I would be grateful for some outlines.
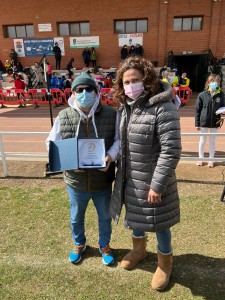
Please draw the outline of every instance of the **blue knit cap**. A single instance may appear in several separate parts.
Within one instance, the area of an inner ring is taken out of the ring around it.
[[[86,72],[82,72],[78,77],[76,77],[74,81],[73,80],[71,87],[73,92],[77,86],[82,85],[87,85],[93,87],[97,92],[97,87],[95,82],[93,78],[89,76]]]

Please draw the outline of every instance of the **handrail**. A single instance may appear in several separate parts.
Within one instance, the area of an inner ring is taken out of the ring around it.
[[[19,136],[26,135],[36,135],[38,136],[43,135],[47,136],[50,132],[13,132],[1,131],[0,134],[0,159],[2,159],[3,171],[5,177],[9,176],[8,175],[7,167],[6,162],[6,158],[10,157],[19,158],[48,158],[48,154],[35,154],[29,153],[31,154],[11,153],[5,153],[4,148],[2,136],[5,135],[21,135]],[[194,132],[196,133],[181,133],[181,136],[205,136],[203,135],[210,136],[214,135],[219,136],[224,136],[225,138],[225,133],[198,133]],[[201,158],[201,161],[225,161],[225,155],[224,157],[206,158]],[[199,160],[199,157],[187,156],[181,156],[181,160],[186,161],[195,161]]]

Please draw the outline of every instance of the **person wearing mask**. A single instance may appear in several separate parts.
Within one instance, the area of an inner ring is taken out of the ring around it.
[[[195,113],[195,125],[196,129],[202,133],[218,133],[220,126],[221,116],[219,113],[217,116],[216,112],[220,107],[224,107],[225,105],[224,93],[220,90],[220,82],[221,80],[219,75],[211,74],[207,79],[205,85],[205,90],[199,94],[196,102]],[[208,167],[213,169],[214,165],[213,158],[214,158],[216,146],[216,137],[217,136],[213,135],[209,137],[209,158],[213,160],[208,162]],[[204,166],[203,161],[200,159],[204,158],[204,150],[207,138],[207,135],[201,135],[199,143],[199,161],[195,164],[198,166]]]
[[[63,89],[63,82],[62,77],[61,79],[56,71],[55,73],[54,71],[53,76],[50,82],[50,88],[57,88],[61,90]]]
[[[144,55],[144,51],[143,46],[137,43],[135,46],[135,55],[143,57]]]
[[[179,81],[177,76],[175,75],[175,71],[169,71],[168,74],[168,80],[172,87],[174,87],[174,88],[178,86],[179,85]]]
[[[85,223],[85,214],[89,201],[92,199],[97,210],[99,230],[99,250],[101,254],[104,265],[110,265],[115,262],[115,258],[110,246],[110,242],[112,229],[109,209],[112,187],[115,175],[115,161],[119,152],[118,125],[118,120],[116,110],[106,105],[101,105],[99,101],[100,97],[95,81],[88,74],[83,72],[72,82],[72,94],[68,101],[69,107],[59,112],[52,129],[46,141],[47,147],[50,140],[66,139],[75,137],[82,138],[99,138],[104,139],[105,143],[106,155],[105,159],[106,167],[102,169],[89,169],[69,170],[64,172],[64,179],[66,184],[70,202],[70,216],[72,235],[72,239],[74,243],[74,247],[69,256],[70,262],[74,264],[78,263],[82,258],[82,254],[86,248],[86,239],[84,223]]]
[[[185,87],[189,87],[190,81],[191,80],[187,77],[187,73],[183,72],[185,73],[182,73],[182,74],[180,82],[180,86]]]
[[[123,203],[125,206],[125,226],[132,230],[133,250],[124,257],[121,262],[121,268],[130,269],[147,256],[147,232],[155,232],[157,240],[158,266],[152,280],[152,288],[156,290],[163,290],[168,284],[172,270],[173,256],[170,227],[179,222],[180,218],[179,198],[175,171],[181,155],[181,141],[179,115],[176,108],[172,102],[174,95],[171,86],[167,83],[160,80],[151,62],[141,57],[134,56],[127,59],[119,67],[114,88],[114,98],[121,102],[120,117],[120,132],[121,146],[118,167],[110,209],[113,219],[118,222]]]
[[[128,52],[127,45],[124,45],[121,50],[121,59],[122,61],[126,59],[128,56]]]
[[[135,49],[134,45],[131,45],[130,49],[129,50],[129,56],[134,56],[135,54]]]
[[[61,63],[61,58],[62,54],[61,56],[61,51],[60,47],[59,47],[57,42],[55,42],[55,46],[53,48],[53,52],[55,56],[56,68],[57,69],[61,70],[60,69]]]

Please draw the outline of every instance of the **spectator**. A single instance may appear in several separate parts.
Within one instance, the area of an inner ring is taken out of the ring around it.
[[[92,66],[93,68],[96,67],[97,52],[96,51],[94,47],[92,47],[91,50],[91,54],[90,58],[92,62]]]
[[[124,45],[121,50],[121,60],[125,60],[128,56],[128,52],[127,45]]]
[[[19,74],[15,74],[14,77],[15,81],[14,82],[15,88],[19,90],[23,90],[24,91],[26,87],[24,82]],[[18,93],[17,92],[17,96],[18,100],[22,100],[20,101],[24,100],[24,93],[22,92]],[[26,106],[26,102],[23,106],[22,103],[23,102],[20,102],[19,107],[20,108],[24,107]]]
[[[56,68],[57,69],[61,70],[60,69],[61,65],[61,51],[60,47],[59,47],[57,42],[55,42],[55,46],[53,48],[53,52],[55,56]]]
[[[114,180],[115,164],[119,149],[119,141],[115,124],[117,124],[117,114],[115,110],[108,106],[101,105],[99,102],[99,94],[94,80],[86,73],[82,73],[72,82],[72,95],[68,101],[69,107],[61,111],[56,119],[53,127],[46,141],[47,146],[50,139],[53,140],[72,138],[76,136],[80,139],[85,138],[99,138],[104,139],[106,151],[106,168],[102,169],[68,170],[64,173],[64,179],[66,184],[70,202],[70,214],[72,237],[74,244],[74,248],[69,257],[71,263],[76,264],[82,259],[82,253],[86,248],[85,223],[85,213],[90,199],[92,199],[96,208],[98,216],[99,242],[99,250],[102,256],[103,264],[110,265],[114,263],[115,259],[109,245],[111,237],[111,220],[109,212],[109,208],[112,186]]]
[[[176,70],[178,69],[173,69],[173,70],[169,72],[169,81],[172,87],[176,87],[179,86],[179,79],[177,75],[176,74]]]
[[[6,60],[5,64],[5,68],[7,73],[12,73],[11,66],[11,62],[10,64],[9,60]]]
[[[6,71],[5,67],[1,60],[0,61],[0,80],[3,80],[3,77],[2,76]]]
[[[104,81],[104,87],[107,88],[112,88],[113,85],[111,76],[108,74],[107,75]]]
[[[9,56],[11,59],[11,64],[17,64],[18,56],[17,52],[13,49],[11,49],[11,51],[9,55]]]
[[[131,45],[130,49],[129,50],[129,56],[134,56],[135,54],[135,49],[134,45]]]
[[[205,90],[199,94],[196,102],[195,113],[195,125],[196,129],[202,133],[218,133],[220,126],[221,116],[220,114],[216,115],[216,112],[220,107],[224,107],[225,105],[224,93],[220,90],[220,76],[218,75],[212,74],[207,78],[205,86]],[[213,169],[214,165],[213,158],[214,158],[216,145],[216,137],[217,136],[213,135],[209,137],[209,158],[213,160],[208,162],[208,167]],[[197,162],[197,166],[203,166],[203,161],[200,160],[204,157],[204,150],[207,136],[200,136],[199,147],[199,155],[200,161]]]
[[[43,87],[44,79],[43,72],[43,68],[37,63],[39,62],[35,62],[33,70],[36,78],[36,80],[38,83],[38,87]]]
[[[86,66],[87,67],[89,67],[90,60],[91,54],[90,50],[87,48],[85,48],[82,54],[83,59],[84,63]]]
[[[51,82],[52,74],[52,70],[53,70],[52,66],[48,61],[46,64],[47,66],[46,65],[47,72],[48,80],[49,84]]]
[[[159,75],[160,79],[163,79],[162,72],[166,71],[167,69],[167,65],[164,65],[161,69],[160,67]]]
[[[14,83],[16,89],[20,89],[25,90],[25,84],[20,75],[18,74],[17,73],[14,77],[15,80]]]
[[[111,214],[114,220],[118,221],[123,203],[125,204],[125,226],[132,230],[133,250],[123,258],[120,265],[125,269],[130,269],[147,256],[146,246],[147,242],[146,232],[156,232],[158,256],[158,267],[152,279],[152,288],[156,290],[163,290],[168,285],[172,269],[173,258],[170,227],[178,223],[180,219],[179,198],[175,170],[181,155],[181,144],[179,114],[171,101],[173,97],[173,91],[169,84],[160,81],[152,64],[142,57],[133,56],[127,59],[117,71],[117,76],[114,88],[114,99],[119,99],[122,106],[120,112],[121,118],[120,123],[121,151],[111,203]]]
[[[23,67],[21,63],[22,62],[17,62],[16,68],[16,72],[23,72]]]
[[[162,73],[162,81],[165,82],[169,83],[170,85],[170,81],[169,72],[166,68],[166,70],[162,71],[161,75]]]
[[[139,44],[137,43],[135,46],[135,55],[143,57],[144,55],[144,51],[143,47]]]
[[[185,87],[189,87],[190,81],[191,80],[187,77],[187,73],[183,72],[185,73],[182,73],[182,74],[180,82],[180,86]]]
[[[57,72],[55,72],[54,71],[53,76],[50,82],[50,87],[53,88],[57,88],[61,90],[63,89],[63,82],[62,78],[59,77]]]
[[[74,58],[71,58],[67,64],[66,68],[67,72],[68,70],[69,78],[72,78],[73,74],[73,68]]]
[[[65,75],[65,77],[63,81],[63,85],[64,89],[71,88],[72,80],[69,75],[69,73]]]

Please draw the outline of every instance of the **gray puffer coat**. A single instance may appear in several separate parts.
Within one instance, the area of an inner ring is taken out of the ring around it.
[[[159,93],[151,98],[147,92],[141,96],[131,107],[127,105],[123,106],[121,110],[120,135],[121,142],[120,157],[118,164],[118,168],[110,207],[111,215],[116,222],[118,222],[122,206],[124,203],[126,208],[125,223],[125,227],[138,230],[150,232],[160,231],[169,228],[180,221],[180,215],[179,200],[175,170],[180,158],[181,152],[181,144],[179,115],[175,106],[171,101],[174,97],[172,90],[169,84],[161,82],[161,89]],[[150,189],[162,194],[160,203],[151,204],[147,202],[148,194]]]

